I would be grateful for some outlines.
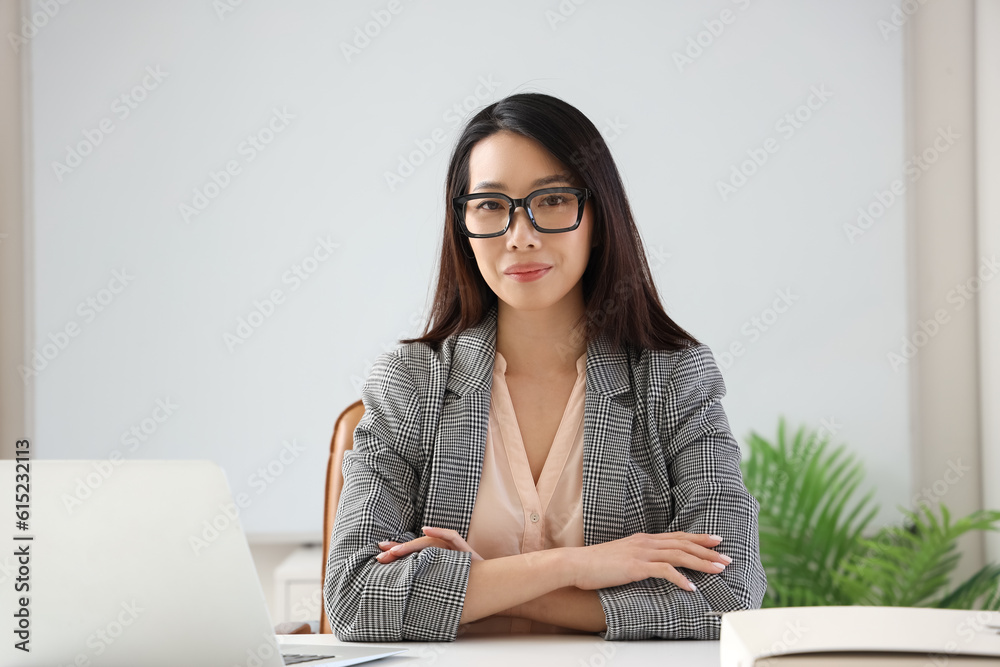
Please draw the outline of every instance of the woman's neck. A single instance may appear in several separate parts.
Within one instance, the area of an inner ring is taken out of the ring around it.
[[[529,311],[512,308],[502,301],[498,301],[497,340],[497,349],[506,362],[508,374],[527,376],[549,377],[562,374],[576,374],[576,363],[587,347],[583,329],[575,326],[585,310],[581,292],[576,299],[572,294],[547,309]]]

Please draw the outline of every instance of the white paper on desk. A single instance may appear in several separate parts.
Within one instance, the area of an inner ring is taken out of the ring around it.
[[[720,667],[760,667],[765,664],[780,667],[821,667],[846,664],[907,666],[912,665],[1000,665],[1000,613],[987,611],[865,606],[819,606],[774,608],[728,612],[723,615],[720,633]]]

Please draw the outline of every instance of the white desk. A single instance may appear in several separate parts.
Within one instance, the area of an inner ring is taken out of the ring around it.
[[[577,635],[519,635],[489,636],[463,636],[452,642],[391,642],[393,646],[407,647],[408,652],[370,663],[373,667],[406,666],[463,667],[530,667],[537,665],[575,667],[604,667],[610,665],[681,665],[685,667],[720,667],[719,641],[669,640],[622,641],[606,641],[597,636]],[[332,634],[278,635],[278,644],[319,643],[327,645],[354,644],[340,641]]]

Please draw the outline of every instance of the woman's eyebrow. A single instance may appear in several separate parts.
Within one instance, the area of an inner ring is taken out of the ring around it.
[[[559,174],[554,174],[537,179],[532,183],[532,187],[539,187],[554,183],[569,183],[570,181],[565,175]],[[506,187],[504,183],[496,181],[487,181],[480,181],[472,190],[475,191],[486,188],[491,189],[502,190]]]

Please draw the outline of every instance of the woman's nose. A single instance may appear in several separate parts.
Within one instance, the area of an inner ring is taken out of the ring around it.
[[[509,238],[509,243],[519,246],[525,245],[534,239],[537,232],[534,228],[532,224],[526,209],[523,207],[518,207],[513,211],[512,216],[507,234]]]

